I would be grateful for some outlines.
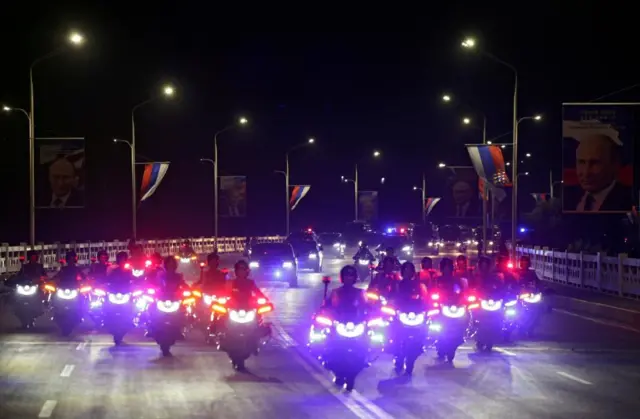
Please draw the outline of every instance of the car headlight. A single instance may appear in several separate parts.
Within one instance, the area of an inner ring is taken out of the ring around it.
[[[130,294],[126,293],[127,294],[115,293],[117,294],[109,293],[108,296],[109,301],[114,304],[125,304],[129,302],[130,298]]]
[[[462,243],[458,242],[457,244],[456,242],[456,247],[461,247],[462,245]]]
[[[283,262],[282,267],[286,269],[292,269],[293,267],[293,263],[291,262]]]
[[[259,262],[253,261],[249,263],[249,267],[252,268],[259,268],[260,265]]]
[[[402,251],[407,252],[411,252],[412,249],[411,246],[404,246],[402,249]]]
[[[431,247],[435,246],[434,245],[434,243],[432,242],[428,242],[428,246]]]
[[[229,317],[232,322],[241,323],[247,323],[251,322],[255,320],[256,314],[255,310],[249,311],[241,310],[235,311],[237,310],[230,310]]]
[[[39,287],[32,285],[27,285],[21,286],[23,285],[18,285],[16,289],[17,293],[21,295],[28,296],[34,295],[37,291]]]
[[[361,265],[369,265],[370,262],[368,260],[360,259],[358,263]]]
[[[78,292],[77,290],[67,289],[59,289],[56,294],[57,296],[58,297],[62,299],[69,300],[76,298],[78,296]]]
[[[471,245],[471,240],[467,240],[466,243],[467,245]]]
[[[310,253],[309,255],[309,259],[317,259],[318,255],[315,253]]]
[[[494,242],[493,241],[489,241],[489,245],[492,246],[494,245]]]
[[[334,249],[335,248],[339,248],[340,247],[340,243],[337,242],[333,244]]]
[[[336,330],[338,334],[344,337],[351,338],[360,336],[364,333],[365,329],[365,324],[361,323],[357,325],[352,322],[345,323],[347,324],[341,323],[336,324]]]

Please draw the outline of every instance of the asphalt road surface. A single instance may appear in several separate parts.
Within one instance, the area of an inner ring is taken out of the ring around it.
[[[174,358],[160,358],[157,345],[143,337],[140,331],[126,335],[124,347],[113,348],[110,335],[90,331],[91,325],[84,325],[69,339],[61,338],[53,324],[42,321],[34,332],[15,332],[15,322],[5,306],[0,315],[0,418],[182,418],[368,418],[567,418],[638,417],[640,378],[640,334],[555,310],[544,317],[535,337],[497,348],[490,355],[477,355],[467,343],[460,349],[453,366],[440,366],[431,350],[419,358],[412,378],[399,378],[393,373],[391,358],[385,354],[357,378],[356,391],[348,395],[332,387],[329,375],[306,353],[305,344],[311,315],[322,299],[322,274],[305,273],[300,276],[300,288],[290,289],[285,284],[260,283],[277,310],[269,315],[274,327],[274,338],[260,355],[249,359],[247,373],[233,372],[226,355],[203,343],[203,337],[196,332],[173,348]],[[326,260],[324,271],[335,279],[345,260]],[[226,267],[239,256],[224,257]]]

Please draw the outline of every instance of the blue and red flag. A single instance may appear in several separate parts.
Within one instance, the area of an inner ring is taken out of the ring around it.
[[[531,193],[532,196],[536,202],[545,202],[549,201],[549,194],[547,193]]]
[[[510,182],[506,174],[505,163],[500,146],[490,145],[468,145],[467,147],[474,169],[480,178],[487,182],[488,186],[510,186]]]
[[[425,199],[425,204],[424,202],[426,213],[428,216],[435,206],[441,199],[440,197],[429,197]]]
[[[289,202],[291,210],[294,210],[299,203],[306,195],[309,191],[311,186],[309,185],[294,185],[293,184]]]
[[[155,192],[166,173],[170,164],[166,162],[155,162],[146,164],[145,165],[144,171],[142,179],[140,195],[141,195],[140,202],[141,202],[149,198]]]

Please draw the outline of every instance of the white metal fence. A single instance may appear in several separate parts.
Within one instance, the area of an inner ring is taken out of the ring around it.
[[[570,253],[566,251],[555,251],[536,247],[532,248],[518,247],[517,252],[518,256],[529,255],[533,266],[540,279],[561,284],[598,291],[604,293],[631,298],[640,299],[640,259],[630,258],[623,254],[616,257],[607,256],[603,253],[594,254],[578,253]]]
[[[83,265],[88,265],[99,250],[106,250],[113,261],[118,252],[127,250],[128,242],[124,241],[95,241],[97,242],[60,244],[40,244],[33,247],[25,244],[11,246],[5,243],[0,244],[0,275],[19,271],[21,266],[20,258],[26,255],[29,250],[36,250],[40,252],[42,262],[47,270],[58,269],[61,261],[67,251],[74,249],[78,256],[78,264]],[[142,245],[146,253],[158,252],[164,256],[178,252],[179,246],[186,240],[189,240],[196,253],[209,253],[215,251],[215,238],[179,238],[165,240],[141,240],[137,243]],[[245,249],[246,237],[218,237],[217,249],[219,253],[241,252]],[[281,242],[285,238],[278,236],[256,237],[252,238],[256,243]]]

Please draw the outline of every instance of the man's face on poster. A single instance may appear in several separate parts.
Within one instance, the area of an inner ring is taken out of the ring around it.
[[[452,195],[455,202],[458,205],[464,204],[471,201],[473,193],[471,186],[467,182],[459,181],[453,185],[452,190]]]
[[[605,189],[616,179],[619,166],[619,161],[615,151],[615,143],[607,137],[602,135],[595,135],[582,140],[576,150],[576,169],[578,180],[582,189],[587,192],[596,193]]]
[[[65,159],[60,159],[51,164],[49,168],[49,180],[53,194],[58,197],[63,197],[69,194],[72,190],[76,188],[78,183],[78,177],[77,177],[72,163]]]
[[[234,187],[230,191],[229,197],[231,205],[237,205],[244,200],[246,192],[246,182],[239,182],[234,184]]]

